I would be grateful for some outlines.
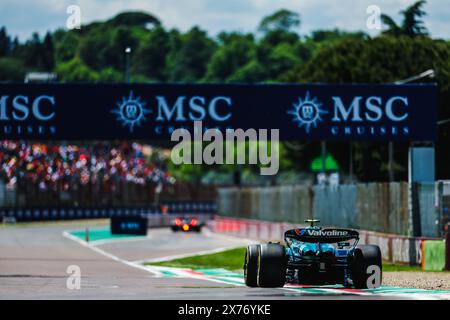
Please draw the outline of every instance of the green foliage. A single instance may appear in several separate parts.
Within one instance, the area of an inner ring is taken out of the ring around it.
[[[283,31],[287,32],[294,28],[299,27],[300,23],[300,19],[299,14],[285,9],[281,9],[276,12],[275,13],[264,18],[261,20],[258,30],[264,33],[267,33],[271,31]]]
[[[318,51],[316,55],[304,66],[295,68],[286,74],[285,80],[293,82],[369,83],[380,83],[393,82],[422,72],[431,68],[439,71],[437,79],[442,88],[447,90],[448,84],[450,49],[449,43],[428,38],[420,38],[414,39],[404,36],[394,38],[385,36],[367,40],[363,39],[345,39],[331,46],[325,47]]]
[[[397,25],[395,21],[390,16],[383,14],[381,16],[382,21],[388,28],[383,33],[387,35],[395,36],[399,36],[403,35],[411,37],[422,36],[427,36],[428,32],[421,18],[426,15],[425,11],[421,8],[426,4],[426,0],[421,0],[416,2],[404,10],[400,11],[403,18],[403,21],[401,25]]]
[[[98,74],[98,81],[103,82],[119,82],[124,81],[124,75],[115,69],[111,67],[106,67],[108,68],[103,68]]]
[[[22,60],[25,66],[34,68],[39,71],[51,71],[54,67],[54,49],[52,35],[49,33],[47,33],[42,41],[37,33],[34,33],[31,39],[29,40],[23,45],[17,48],[15,56],[16,57]]]
[[[241,68],[237,70],[234,74],[229,77],[229,82],[233,82],[254,83],[263,82],[267,77],[267,73],[265,67],[255,59],[252,59],[251,61]]]
[[[160,20],[153,15],[143,12],[135,11],[137,12],[126,12],[118,14],[114,18],[110,19],[107,23],[113,26],[130,26],[128,27],[137,26],[146,27],[149,25],[158,26],[162,25],[161,24]]]
[[[54,49],[52,37],[50,33],[47,33],[43,41],[42,47],[41,56],[42,61],[41,62],[44,70],[48,70],[49,71],[53,70],[55,62],[54,51]]]
[[[254,55],[255,47],[254,37],[251,34],[245,35],[237,33],[221,33],[218,37],[220,41],[220,47],[215,51],[208,64],[207,69],[207,73],[205,77],[205,81],[212,82],[226,82],[233,81],[232,77],[235,72],[250,62]]]
[[[181,35],[172,34],[176,38],[171,41],[172,49],[168,59],[168,80],[174,82],[193,82],[197,81],[205,76],[207,68],[207,64],[216,49],[216,43],[208,37],[206,32],[197,27],[194,27],[185,34]]]
[[[106,65],[110,65],[110,61],[108,60],[108,56],[112,54],[109,51],[112,41],[112,30],[105,27],[99,27],[92,30],[82,38],[79,47],[79,55],[83,62],[87,64],[90,67],[97,70]],[[115,55],[119,55],[118,51]]]
[[[66,62],[72,59],[76,56],[78,46],[80,41],[80,37],[77,33],[69,31],[67,32],[60,30],[55,33],[56,42],[55,47],[55,58],[57,63],[61,63]]]
[[[169,33],[165,31],[161,26],[153,30],[143,38],[133,58],[133,61],[138,63],[133,63],[133,71],[138,74],[147,76],[146,77],[156,81],[163,81],[167,80],[167,65],[166,60],[170,50],[170,46]]]
[[[9,54],[11,50],[11,40],[7,33],[6,29],[7,28],[3,27],[1,28],[0,29],[0,57]]]
[[[80,58],[76,57],[76,58],[64,63],[59,64],[56,70],[58,77],[61,81],[72,82],[94,81],[98,81],[99,77],[98,73],[93,70],[83,63]]]
[[[4,81],[23,81],[25,74],[25,67],[22,60],[16,58],[8,57],[0,57],[0,78]]]

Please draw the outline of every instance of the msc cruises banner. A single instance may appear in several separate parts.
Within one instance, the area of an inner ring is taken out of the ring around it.
[[[325,140],[383,140],[431,141],[436,139],[437,89],[436,85],[323,85],[311,84],[249,85],[139,84],[0,84],[0,139],[64,139],[170,139],[171,133],[178,128],[192,129],[194,121],[202,121],[202,130],[217,128],[223,133],[228,129],[280,129],[280,139]]]

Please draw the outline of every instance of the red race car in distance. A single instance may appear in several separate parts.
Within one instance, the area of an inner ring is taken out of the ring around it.
[[[204,225],[204,223],[201,223],[198,219],[194,217],[190,217],[186,216],[187,217],[177,217],[172,221],[171,226],[172,231],[176,232],[180,231],[187,232],[193,231],[197,232],[201,232],[201,229]]]

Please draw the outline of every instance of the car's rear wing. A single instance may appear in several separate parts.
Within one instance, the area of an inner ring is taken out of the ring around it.
[[[358,231],[350,229],[329,228],[325,229],[313,228],[299,228],[286,231],[284,235],[285,239],[289,238],[304,242],[325,243],[336,243],[344,241],[353,240],[359,240],[359,235]]]

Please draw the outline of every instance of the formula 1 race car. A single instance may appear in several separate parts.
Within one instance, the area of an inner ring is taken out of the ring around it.
[[[310,227],[287,230],[284,235],[286,246],[276,243],[271,243],[255,245],[248,245],[246,253],[244,267],[244,276],[246,285],[250,287],[283,287],[286,283],[291,284],[323,285],[328,284],[341,284],[347,287],[352,287],[360,289],[375,288],[381,286],[382,260],[380,248],[375,245],[363,245],[357,246],[359,239],[359,234],[356,230],[348,229],[328,228],[324,229],[313,225],[320,220],[309,220],[304,221],[310,223]]]
[[[179,231],[188,232],[190,231],[201,232],[201,228],[203,227],[204,223],[201,223],[197,218],[193,217],[189,217],[185,216],[187,217],[178,217],[173,220],[171,224],[171,230],[175,232]]]

